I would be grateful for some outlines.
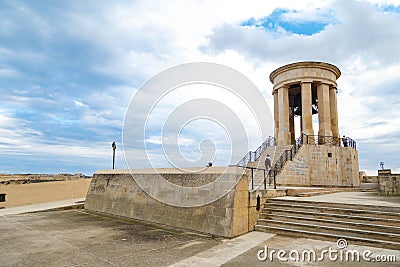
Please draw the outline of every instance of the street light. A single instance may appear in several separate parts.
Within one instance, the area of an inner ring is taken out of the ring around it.
[[[116,143],[114,142],[112,143],[113,155],[113,162],[112,169],[115,169],[115,157]]]

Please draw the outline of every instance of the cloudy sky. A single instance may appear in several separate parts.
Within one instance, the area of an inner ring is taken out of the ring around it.
[[[400,30],[400,1],[356,1],[350,0],[328,1],[141,1],[49,1],[41,0],[34,1],[2,0],[0,4],[0,173],[84,173],[90,175],[97,170],[111,168],[111,141],[117,141],[117,168],[126,168],[122,150],[122,132],[125,113],[134,94],[146,80],[169,67],[188,62],[203,61],[223,64],[242,72],[257,86],[272,110],[271,84],[268,78],[271,71],[284,64],[305,60],[329,62],[339,67],[343,73],[338,82],[339,86],[338,103],[340,132],[357,140],[359,150],[360,168],[373,175],[379,167],[379,162],[384,161],[387,168],[400,172]],[[186,145],[193,145],[201,133],[187,131]],[[216,134],[226,138],[225,134],[215,127]],[[157,136],[150,136],[153,143],[157,145]],[[206,136],[211,138],[212,126]]]

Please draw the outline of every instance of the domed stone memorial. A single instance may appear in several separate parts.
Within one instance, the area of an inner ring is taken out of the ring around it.
[[[359,187],[359,178],[358,155],[355,141],[348,137],[340,137],[339,131],[337,101],[337,80],[341,74],[340,70],[334,65],[322,62],[297,62],[280,67],[272,72],[269,77],[273,86],[272,93],[274,97],[274,123],[276,146],[265,151],[261,157],[259,167],[266,154],[273,155],[273,164],[269,176],[275,180],[278,185],[345,187]],[[314,131],[313,121],[319,123]],[[295,128],[295,120],[296,116],[299,125]],[[299,132],[295,133],[297,128]]]
[[[254,230],[262,205],[268,198],[289,195],[289,191],[302,190],[306,187],[339,187],[360,187],[358,157],[355,141],[347,137],[340,137],[338,120],[337,99],[337,80],[340,76],[340,71],[335,65],[319,62],[299,62],[280,67],[271,73],[270,78],[273,85],[275,137],[269,137],[254,151],[249,151],[236,165],[224,166],[209,166],[205,168],[192,168],[188,171],[173,168],[151,169],[101,170],[94,174],[85,202],[85,209],[97,212],[111,214],[200,232],[219,236],[234,237]],[[170,185],[175,185],[176,191],[167,189],[160,185],[160,174]],[[136,182],[144,180],[152,182],[149,188],[142,187]],[[220,198],[210,197],[222,192]],[[189,200],[196,201],[194,205],[188,205]],[[185,195],[181,192],[191,192],[193,195]],[[157,194],[149,194],[153,188]],[[228,178],[224,180],[217,178],[224,176]],[[213,187],[205,188],[210,183]]]

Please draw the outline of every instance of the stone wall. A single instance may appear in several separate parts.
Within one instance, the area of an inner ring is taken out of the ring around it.
[[[317,186],[340,187],[359,187],[360,183],[359,177],[358,156],[358,151],[350,147],[341,147],[329,145],[303,145],[295,156],[293,161],[287,161],[284,168],[277,177],[277,184],[281,185],[304,186]]]
[[[184,173],[180,174],[172,173],[164,173],[166,174],[161,174],[162,177],[170,182],[179,186],[192,187],[196,187],[200,186],[205,185],[215,180],[219,177],[220,173]]]
[[[380,195],[389,196],[399,196],[400,194],[400,174],[392,174],[390,169],[386,169],[384,170],[378,170],[378,174],[379,188]]]
[[[155,199],[142,190],[134,180],[129,172],[125,171],[103,171],[94,174],[85,202],[85,209],[161,224],[196,231],[213,235],[228,237],[234,237],[245,233],[254,230],[254,224],[258,218],[258,211],[256,211],[256,195],[251,195],[248,190],[248,178],[246,173],[242,176],[232,191],[221,198],[211,203],[197,207],[179,207],[166,204]],[[190,178],[196,177],[200,179],[201,183],[207,180],[213,180],[216,174],[210,175],[211,170],[217,170],[213,167],[208,172],[204,173],[204,178],[200,173]],[[173,181],[181,181],[181,174],[172,171],[167,176]],[[262,196],[261,205],[264,203],[267,196],[265,191]],[[194,179],[189,179],[189,183],[193,184]],[[139,175],[153,175],[143,173],[143,172]],[[164,171],[163,174],[168,173],[168,171]]]
[[[361,171],[359,172],[360,182],[363,183],[378,183],[378,176],[375,176],[367,175],[365,171]]]
[[[248,219],[249,223],[248,224],[249,230],[254,230],[255,226],[256,223],[259,218],[259,214],[262,210],[263,207],[267,200],[267,199],[272,198],[284,196],[288,195],[287,194],[287,190],[285,189],[271,189],[267,190],[258,190],[249,192]],[[257,208],[257,196],[260,196],[260,208],[258,211]]]

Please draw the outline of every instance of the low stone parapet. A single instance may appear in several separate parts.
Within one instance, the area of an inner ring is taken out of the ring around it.
[[[257,201],[257,196],[260,195],[260,206],[265,202],[265,198],[270,197],[271,192],[255,192],[251,195],[248,189],[248,175],[239,167],[230,167],[228,171],[238,178],[236,185],[224,196],[210,203],[193,207],[175,206],[160,201],[152,197],[139,186],[133,176],[152,179],[155,174],[150,169],[134,170],[120,170],[98,171],[93,177],[85,202],[85,209],[98,212],[110,214],[186,229],[217,236],[234,237],[254,230],[254,224],[258,218]],[[157,173],[164,177],[168,181],[184,188],[193,187],[193,190],[199,189],[197,197],[205,197],[204,194],[212,193],[202,189],[204,183],[214,181],[216,190],[224,183],[215,179],[222,175],[226,167],[211,167],[203,170],[196,170],[185,174],[181,171],[176,169],[158,169]]]
[[[400,190],[399,186],[400,182],[400,174],[392,174],[390,169],[386,169],[382,170],[378,170],[379,191],[381,196],[399,196],[400,194]]]

